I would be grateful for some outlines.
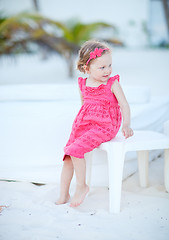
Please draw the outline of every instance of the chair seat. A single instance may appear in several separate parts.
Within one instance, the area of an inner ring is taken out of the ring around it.
[[[125,154],[128,151],[137,151],[138,159],[138,165],[140,184],[143,188],[148,186],[148,165],[149,159],[148,161],[149,156],[148,151],[151,150],[164,149],[164,183],[167,191],[169,192],[169,136],[157,132],[151,131],[134,131],[134,135],[132,137],[125,139],[122,133],[118,133],[116,137],[110,141],[101,144],[98,148],[107,152],[108,167],[109,173],[109,206],[110,212],[114,213],[118,213],[120,211],[121,191],[122,181],[122,177]],[[88,161],[89,165],[88,176],[88,185],[90,185],[91,173],[92,155],[92,151],[89,157]]]
[[[116,143],[123,144],[126,152],[129,151],[135,151],[148,150],[165,149],[169,148],[169,136],[156,132],[152,131],[134,131],[134,135],[131,137],[127,139],[126,140],[120,131],[115,138],[108,142],[102,143],[98,148],[103,149],[101,150],[106,150],[107,146],[105,145]]]

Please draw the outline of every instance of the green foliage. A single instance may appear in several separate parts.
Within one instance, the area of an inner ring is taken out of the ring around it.
[[[49,41],[44,41],[44,37],[49,40],[52,39],[54,40],[57,36],[56,34],[51,34],[44,28],[48,25],[52,26],[54,30],[54,28],[61,29],[62,33],[66,35],[70,35],[69,32],[65,26],[61,23],[44,17],[38,14],[22,13],[5,19],[1,21],[0,28],[0,54],[7,54],[16,53],[20,47],[20,52],[28,52],[32,50],[30,49],[29,48],[29,43],[35,43],[40,46],[45,45],[51,48],[52,48],[48,42]],[[53,51],[58,51],[56,50],[58,49],[53,46]]]
[[[64,36],[67,40],[75,43],[79,45],[80,45],[85,41],[89,40],[92,36],[93,33],[96,32],[101,29],[109,28],[113,30],[116,28],[112,25],[102,22],[97,22],[86,24],[82,23],[79,21],[72,21],[71,23],[70,21],[68,25],[67,23],[67,28],[70,34],[69,36],[65,35]]]
[[[54,52],[59,54],[66,58],[67,63],[68,61],[70,75],[72,75],[71,71],[72,60],[72,56],[78,51],[80,46],[83,42],[92,38],[93,34],[103,29],[109,29],[112,31],[112,38],[106,40],[111,43],[120,44],[121,46],[122,43],[113,38],[113,33],[115,30],[115,26],[102,22],[97,22],[86,24],[82,23],[79,21],[69,21],[65,23],[53,20],[36,13],[21,12],[22,13],[9,17],[2,17],[2,14],[0,12],[0,56],[10,54],[15,54],[25,52],[29,53],[34,51],[40,48],[46,49],[50,52]]]

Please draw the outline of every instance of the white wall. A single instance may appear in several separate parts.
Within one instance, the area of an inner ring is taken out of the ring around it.
[[[121,75],[121,79],[123,84],[133,86],[147,86],[150,88],[152,96],[158,96],[169,95],[169,50],[161,49],[143,49],[138,50],[116,49],[115,47],[113,54],[113,70]]]

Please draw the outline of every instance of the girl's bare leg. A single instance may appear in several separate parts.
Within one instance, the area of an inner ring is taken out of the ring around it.
[[[60,188],[60,196],[56,203],[57,204],[63,204],[67,202],[68,202],[69,198],[70,198],[69,191],[70,184],[73,176],[74,170],[73,164],[71,158],[68,156],[66,156],[64,162],[61,175]]]
[[[89,191],[89,188],[87,184],[86,183],[86,163],[84,158],[82,159],[76,158],[71,156],[71,157],[75,171],[76,177],[76,190],[73,198],[70,205],[72,207],[76,207],[80,205],[83,201],[86,195]]]

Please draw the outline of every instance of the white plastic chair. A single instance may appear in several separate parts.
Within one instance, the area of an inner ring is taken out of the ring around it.
[[[134,131],[134,135],[126,140],[122,135],[122,133],[118,133],[116,137],[110,141],[101,144],[98,148],[107,152],[108,167],[109,179],[109,211],[112,213],[120,213],[121,192],[122,182],[123,168],[125,157],[126,152],[133,151],[137,151],[138,161],[139,180],[142,187],[148,187],[148,177],[149,155],[149,150],[165,149],[165,153],[164,156],[165,160],[164,169],[164,181],[166,189],[169,193],[169,136],[157,132],[151,131]],[[90,185],[92,164],[92,152],[89,153],[87,160],[87,184]],[[165,126],[167,130],[169,126],[169,121]]]

